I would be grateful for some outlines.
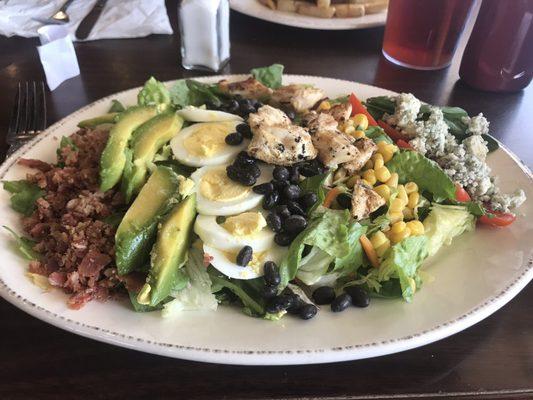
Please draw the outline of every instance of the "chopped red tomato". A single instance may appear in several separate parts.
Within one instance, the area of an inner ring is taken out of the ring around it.
[[[411,145],[406,141],[402,139],[398,139],[396,142],[396,144],[399,148],[408,149],[413,149]]]
[[[456,191],[455,196],[457,201],[460,202],[466,202],[471,201],[471,197],[470,196],[463,187],[462,187],[458,184],[456,184]]]
[[[406,139],[404,135],[400,132],[385,122],[379,119],[378,124],[393,141],[395,142],[399,140],[405,140]]]
[[[516,216],[511,213],[500,212],[496,211],[492,211],[487,209],[487,213],[494,215],[492,217],[488,215],[484,215],[479,218],[479,222],[484,225],[495,227],[502,227],[507,226],[511,224],[516,220]]]
[[[356,96],[353,92],[349,98],[349,100],[352,106],[352,113],[351,115],[353,116],[357,114],[363,114],[367,117],[369,126],[376,126],[378,125],[375,120],[365,107]]]

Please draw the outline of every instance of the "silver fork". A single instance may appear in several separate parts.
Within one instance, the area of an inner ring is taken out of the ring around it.
[[[46,128],[46,104],[44,82],[38,81],[19,83],[17,91],[6,138],[6,143],[10,146],[7,152],[7,157],[13,153],[24,144],[33,138]]]
[[[67,0],[61,7],[60,9],[56,11],[53,15],[48,18],[33,18],[33,20],[40,22],[44,24],[65,24],[70,22],[69,16],[67,13],[67,9],[74,0]]]

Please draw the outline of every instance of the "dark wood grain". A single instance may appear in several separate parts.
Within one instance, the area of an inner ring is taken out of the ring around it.
[[[1,330],[0,337],[0,399],[118,399],[171,398],[176,399],[357,398],[432,397],[533,399],[533,288],[530,284],[524,291],[494,315],[461,333],[422,348],[380,358],[335,364],[280,367],[242,367],[195,363],[140,353],[103,344],[68,333],[30,317],[4,301],[0,301]],[[435,72],[419,72],[399,68],[385,61],[380,53],[383,29],[375,29],[347,32],[327,32],[302,30],[271,24],[233,13],[231,26],[232,58],[224,73],[247,72],[251,67],[279,62],[284,64],[288,73],[318,75],[359,81],[398,91],[410,91],[428,103],[460,105],[471,113],[483,112],[491,121],[492,132],[529,164],[533,165],[533,143],[531,115],[533,108],[533,89],[511,94],[480,93],[458,82],[457,59],[449,69]],[[100,97],[142,84],[151,73],[162,80],[201,75],[181,69],[178,35],[126,40],[111,40],[75,44],[82,75],[66,82],[48,96],[50,124]],[[37,39],[0,38],[0,131],[3,136],[7,127],[12,99],[17,82],[44,78],[36,52]],[[168,1],[169,13],[176,29],[176,2]],[[5,151],[3,140],[0,150]]]

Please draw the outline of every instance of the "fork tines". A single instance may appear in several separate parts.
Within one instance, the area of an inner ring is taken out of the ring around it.
[[[37,82],[33,81],[29,82],[19,83],[12,112],[9,126],[6,138],[6,142],[11,145],[15,144],[28,139],[46,128],[46,105],[44,87],[44,82],[41,81]]]

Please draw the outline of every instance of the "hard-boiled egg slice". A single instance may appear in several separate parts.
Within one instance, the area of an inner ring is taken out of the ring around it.
[[[261,252],[254,251],[252,261],[246,267],[242,267],[236,264],[236,257],[239,252],[227,252],[208,245],[204,244],[204,248],[205,258],[210,260],[211,265],[219,271],[231,278],[245,280],[257,278],[263,275],[263,266],[266,261],[272,261],[279,264],[287,252],[287,248],[285,248],[275,245],[271,248],[265,251]]]
[[[224,141],[227,135],[234,132],[238,122],[236,121],[227,121],[223,122],[215,122],[197,123],[183,129],[174,136],[170,143],[171,148],[175,158],[183,164],[190,166],[197,167],[209,165],[218,165],[226,163],[235,158],[238,153],[246,148],[248,144],[248,140],[244,140],[240,145],[234,146],[229,145]]]
[[[225,112],[213,110],[209,110],[196,107],[192,106],[188,106],[178,111],[177,110],[177,114],[184,118],[186,121],[195,122],[208,122],[231,121],[243,121],[242,117],[232,114]]]
[[[223,224],[218,224],[215,216],[203,215],[198,215],[195,222],[194,231],[202,240],[206,244],[224,251],[238,251],[247,245],[251,247],[256,251],[261,252],[266,250],[274,245],[274,232],[266,226],[266,222],[261,213],[257,212],[247,212],[233,217],[229,217]],[[258,218],[262,220],[257,222]],[[252,225],[247,227],[246,224]]]
[[[191,178],[195,183],[197,195],[197,209],[199,214],[219,216],[225,216],[238,214],[252,209],[256,207],[261,203],[263,196],[253,192],[252,187],[246,186],[231,180],[226,173],[226,165],[219,165],[215,166],[208,166],[200,168],[191,175]],[[272,169],[260,164],[261,175],[257,180],[257,184],[265,183],[272,179]]]

